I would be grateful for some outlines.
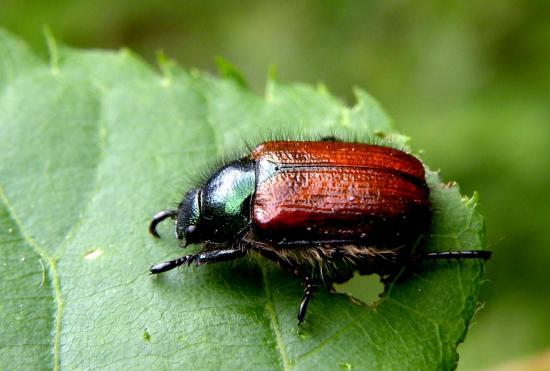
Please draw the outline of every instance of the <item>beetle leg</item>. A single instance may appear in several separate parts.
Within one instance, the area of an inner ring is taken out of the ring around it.
[[[168,271],[184,264],[190,264],[194,262],[197,265],[227,261],[242,257],[246,254],[246,251],[239,249],[227,249],[223,250],[215,250],[203,252],[196,254],[183,256],[179,258],[154,265],[150,269],[151,274],[156,274]]]
[[[150,223],[149,228],[149,232],[154,236],[158,238],[161,238],[156,230],[156,227],[159,223],[168,218],[172,218],[173,219],[177,214],[177,210],[163,210],[165,211],[161,211],[154,215]]]
[[[214,250],[199,253],[191,256],[187,263],[190,264],[194,262],[197,266],[203,264],[214,263],[233,260],[242,257],[246,255],[246,251],[239,248],[234,249]]]
[[[433,252],[429,252],[422,255],[421,258],[426,259],[480,259],[487,260],[491,257],[492,253],[491,251],[483,250],[468,250],[466,251],[451,251]]]
[[[308,275],[304,276],[304,285],[305,287],[304,292],[304,296],[301,303],[300,304],[298,313],[297,318],[300,324],[303,322],[306,314],[308,305],[310,301],[313,296],[314,287],[312,283],[312,280]]]
[[[150,268],[150,273],[152,274],[156,274],[168,271],[173,269],[184,264],[193,256],[189,255],[186,255],[188,256],[183,256],[179,258],[154,265]]]
[[[285,248],[295,248],[317,246],[331,245],[331,246],[354,245],[360,245],[362,241],[352,240],[293,240],[295,241],[282,242],[278,242],[274,243],[274,246]]]
[[[307,311],[308,305],[313,296],[314,288],[314,283],[312,278],[307,274],[303,273],[300,267],[291,261],[285,259],[275,252],[264,248],[265,247],[265,243],[255,241],[244,237],[240,242],[259,253],[266,258],[279,264],[284,269],[296,276],[302,278],[304,281],[304,296],[300,304],[297,317],[300,325],[303,322]]]

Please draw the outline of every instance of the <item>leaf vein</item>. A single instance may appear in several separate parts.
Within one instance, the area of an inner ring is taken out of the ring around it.
[[[96,124],[98,133],[98,159],[95,165],[95,173],[94,186],[87,198],[85,206],[81,208],[81,211],[78,217],[66,234],[64,240],[56,250],[53,255],[55,259],[59,259],[67,246],[77,233],[76,233],[82,225],[84,218],[91,206],[95,197],[100,192],[100,183],[99,170],[102,162],[106,156],[107,128],[105,127],[105,123],[103,119],[103,114],[102,103],[99,108],[100,113]]]
[[[270,321],[271,328],[273,332],[275,338],[276,344],[276,349],[280,357],[282,362],[283,370],[290,370],[290,361],[288,357],[284,343],[282,339],[280,326],[273,306],[273,301],[270,286],[268,281],[266,268],[263,265],[261,268],[262,272],[262,276],[264,291],[266,298],[265,310],[267,314]]]
[[[13,206],[6,197],[3,187],[0,184],[0,199],[9,212],[11,218],[19,230],[24,241],[40,256],[43,261],[47,262],[50,269],[50,277],[52,281],[52,286],[54,294],[54,300],[56,304],[54,332],[53,353],[53,370],[59,370],[60,366],[60,343],[61,321],[63,309],[63,302],[61,294],[59,274],[57,270],[56,261],[53,257],[49,256],[47,252],[27,233]]]

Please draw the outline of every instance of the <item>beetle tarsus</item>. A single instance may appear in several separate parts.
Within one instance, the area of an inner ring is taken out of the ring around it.
[[[154,265],[150,269],[151,274],[156,274],[168,271],[187,263],[189,266],[194,262],[197,266],[202,264],[213,263],[232,260],[242,257],[246,254],[246,251],[242,249],[226,249],[222,250],[215,250],[203,252],[196,254],[183,256],[179,258]]]
[[[160,263],[153,265],[150,269],[150,273],[152,274],[156,274],[168,271],[173,269],[184,264],[188,261],[191,256],[187,255],[189,256],[184,256],[176,259]]]
[[[261,254],[262,256],[279,264],[284,269],[295,276],[304,278],[304,296],[300,304],[297,317],[299,324],[303,323],[309,303],[313,297],[314,287],[312,278],[308,275],[303,273],[300,267],[288,260],[283,258],[274,252],[267,249],[263,249],[260,244],[257,244],[254,240],[242,239],[245,245]]]
[[[156,230],[157,225],[164,220],[168,218],[174,218],[177,214],[177,210],[163,210],[165,211],[161,211],[154,215],[150,223],[149,228],[149,232],[154,236],[157,238],[160,238],[160,236]]]
[[[298,313],[297,318],[299,322],[299,324],[303,323],[307,311],[308,305],[310,301],[313,296],[313,286],[311,278],[309,276],[305,276],[304,279],[304,283],[305,287],[304,292],[304,296],[302,301],[300,304]]]
[[[492,252],[485,250],[467,250],[465,251],[453,251],[431,252],[425,253],[421,258],[428,259],[480,259],[487,260],[491,258]]]

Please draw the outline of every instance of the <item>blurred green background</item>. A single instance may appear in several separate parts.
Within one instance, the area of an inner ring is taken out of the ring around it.
[[[117,48],[127,46],[154,63],[156,51],[161,50],[184,66],[214,71],[214,57],[220,55],[235,64],[258,93],[262,93],[268,66],[277,64],[280,79],[287,82],[325,83],[332,92],[351,104],[353,100],[352,87],[364,87],[381,101],[401,132],[412,137],[413,149],[423,149],[426,162],[434,169],[442,169],[443,179],[458,181],[464,194],[480,191],[482,213],[486,216],[488,242],[495,255],[490,262],[481,297],[486,306],[475,318],[466,342],[459,347],[461,370],[501,366],[539,356],[550,351],[550,199],[550,2],[544,0],[522,1],[500,0],[481,1],[301,1],[165,1],[59,0],[0,0],[0,25],[25,39],[45,55],[42,27],[48,25],[56,37],[71,46],[87,48]]]

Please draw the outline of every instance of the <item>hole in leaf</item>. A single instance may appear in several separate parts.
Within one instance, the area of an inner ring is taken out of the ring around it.
[[[366,276],[356,273],[352,279],[342,284],[335,284],[334,288],[336,292],[351,295],[355,298],[366,304],[371,304],[378,300],[384,289],[384,285],[380,280],[380,276],[375,274]]]

